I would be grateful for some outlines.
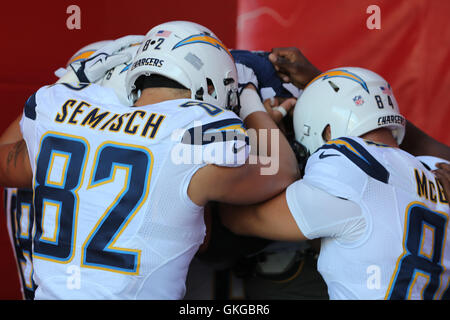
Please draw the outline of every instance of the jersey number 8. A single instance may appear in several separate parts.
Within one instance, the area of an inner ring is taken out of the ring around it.
[[[448,221],[448,216],[444,213],[431,210],[421,203],[417,202],[413,202],[408,207],[406,211],[405,231],[403,244],[404,250],[398,261],[396,271],[393,276],[390,287],[387,293],[387,299],[410,299],[414,298],[414,293],[420,295],[420,299],[450,299],[450,290],[447,276],[447,288],[442,286],[442,276],[446,272],[445,268],[442,264],[446,240],[446,232]],[[419,278],[424,278],[423,285],[419,285]]]

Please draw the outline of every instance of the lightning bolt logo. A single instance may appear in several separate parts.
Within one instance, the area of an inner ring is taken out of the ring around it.
[[[370,92],[366,83],[362,78],[357,75],[346,70],[341,69],[339,70],[335,70],[323,73],[312,80],[307,86],[308,86],[315,81],[321,79],[321,78],[324,80],[337,77],[344,78],[354,81],[360,84],[364,90],[368,93]]]
[[[204,34],[199,34],[197,35],[193,35],[177,43],[172,49],[173,50],[183,46],[196,43],[200,43],[210,45],[220,50],[222,49],[227,52],[230,56],[231,58],[231,54],[224,44],[219,40],[211,36]]]
[[[85,60],[91,57],[94,52],[95,54],[95,50],[89,50],[80,53],[76,56],[71,59],[67,64],[68,65],[72,64],[73,62],[81,60]]]
[[[336,140],[331,140],[325,143],[325,145],[335,146],[337,150],[344,148],[348,149],[350,151],[363,160],[368,163],[368,162],[363,155],[354,148],[349,142],[342,139],[334,139]]]

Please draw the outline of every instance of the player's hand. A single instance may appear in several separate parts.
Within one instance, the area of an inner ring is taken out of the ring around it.
[[[299,88],[303,89],[309,82],[322,72],[309,62],[299,49],[294,47],[289,47],[287,48],[273,48],[271,53],[269,55],[269,59],[274,66],[280,78],[285,82],[290,82]]]
[[[445,195],[447,200],[448,202],[449,200],[449,207],[450,205],[450,164],[446,163],[437,163],[436,165],[437,169],[432,171],[433,172],[439,180],[443,186]]]
[[[289,114],[292,114],[294,108],[296,104],[297,98],[280,99],[276,97],[272,99],[266,99],[264,102],[264,106],[271,116],[275,123],[279,125],[284,117]]]
[[[296,98],[290,98],[285,100],[279,105],[282,106],[288,113],[292,111],[293,111],[294,108],[296,104],[297,100]]]
[[[142,42],[143,36],[139,35],[130,35],[115,40],[96,51],[90,58],[82,61],[77,61],[71,64],[70,67],[75,73],[80,83],[94,83],[103,78],[107,71],[121,64],[126,63],[134,57],[129,53],[119,51],[133,44]]]
[[[284,98],[298,97],[300,93],[300,90],[291,84],[282,83],[284,82],[279,78],[273,65],[268,58],[269,52],[241,50],[231,50],[231,53],[235,61],[238,75],[239,88],[243,88],[250,83],[256,87],[262,99],[265,100],[276,96]]]

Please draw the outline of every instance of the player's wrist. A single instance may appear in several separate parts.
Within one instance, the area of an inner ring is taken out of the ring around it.
[[[251,114],[258,112],[267,112],[256,90],[247,87],[242,90],[240,97],[240,101],[241,107],[239,116],[243,121]]]
[[[283,119],[287,114],[287,110],[283,107],[281,106],[277,106],[272,109],[272,110],[276,111],[280,113],[281,113]]]

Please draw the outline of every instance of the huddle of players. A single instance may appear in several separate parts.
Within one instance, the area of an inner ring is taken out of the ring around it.
[[[397,299],[448,298],[450,252],[445,243],[449,208],[442,186],[429,169],[442,160],[431,158],[426,165],[398,148],[405,134],[406,121],[400,114],[389,84],[377,74],[361,68],[337,68],[324,73],[310,72],[307,82],[296,86],[302,89],[308,82],[295,107],[291,101],[274,108],[264,106],[261,98],[299,95],[298,89],[258,84],[251,68],[236,67],[232,55],[237,61],[246,59],[247,52],[229,52],[210,29],[188,22],[170,22],[152,28],[145,37],[122,38],[91,49],[91,56],[83,50],[75,55],[83,60],[72,59],[58,84],[43,87],[27,101],[21,126],[33,175],[33,191],[7,189],[11,231],[26,298],[57,299],[182,299],[188,266],[204,239],[203,207],[210,201],[227,203],[221,210],[222,222],[233,232],[276,240],[295,241],[322,238],[318,269],[326,281],[331,299],[364,299],[393,298]],[[280,149],[280,170],[273,176],[260,175],[261,164],[248,164],[250,149],[245,129],[274,129],[292,108],[295,139],[311,154],[301,181],[294,151],[281,133],[278,142]],[[188,152],[208,155],[199,163],[174,163],[170,151],[179,146]],[[80,267],[81,287],[75,290],[67,284],[67,267],[73,265]],[[380,284],[374,288],[366,285],[370,267],[380,268]],[[205,152],[212,145],[225,152]],[[202,133],[200,141],[192,138],[196,130]],[[18,142],[0,154],[18,149]],[[261,53],[253,56],[266,62],[268,58]],[[223,138],[211,142],[210,135]]]

